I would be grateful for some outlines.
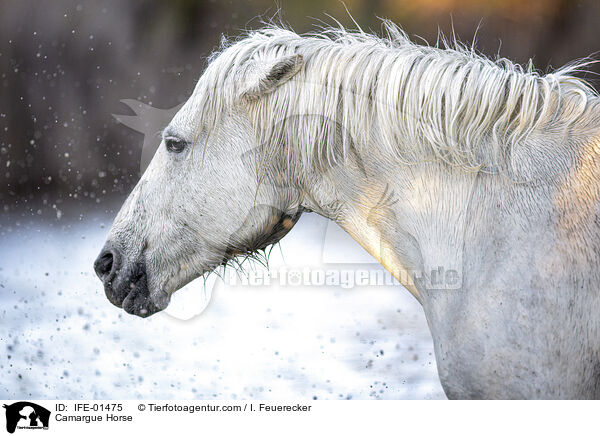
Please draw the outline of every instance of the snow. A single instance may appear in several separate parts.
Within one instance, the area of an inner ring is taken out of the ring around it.
[[[15,226],[3,219],[0,260],[0,399],[258,399],[265,400],[350,399],[408,399],[445,398],[438,379],[430,336],[419,304],[399,285],[362,287],[322,286],[247,286],[210,276],[205,286],[200,278],[175,294],[168,310],[143,320],[129,315],[109,303],[91,266],[102,245],[112,217],[101,215],[86,215],[78,222],[66,223],[64,219],[50,223],[39,218],[33,225]],[[344,262],[343,268],[380,268],[345,234],[314,214],[304,215],[289,235],[274,249],[270,262],[271,270],[311,268],[334,269]],[[262,266],[252,270],[265,274]]]

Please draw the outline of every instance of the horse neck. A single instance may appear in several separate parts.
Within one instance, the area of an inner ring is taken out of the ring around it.
[[[576,240],[580,246],[600,247],[600,243],[589,242],[590,224],[594,222],[597,201],[586,194],[600,192],[600,166],[593,166],[599,177],[590,180],[590,159],[581,159],[581,155],[598,146],[600,134],[591,134],[585,140],[567,141],[563,138],[535,138],[515,151],[514,159],[519,163],[512,169],[521,173],[519,177],[462,170],[437,161],[406,165],[376,152],[362,153],[360,159],[350,155],[344,163],[308,178],[302,189],[305,194],[304,206],[334,220],[404,285],[422,302],[432,290],[454,288],[470,282],[468,275],[482,275],[491,271],[493,266],[507,261],[490,253],[490,247],[510,247],[534,255],[540,248],[542,239],[551,245],[561,242],[547,232],[559,226],[580,225],[565,241]],[[440,272],[452,272],[452,283],[428,283],[427,279]],[[557,201],[562,199],[570,214],[563,214],[563,221],[570,216],[575,218],[563,223],[557,212]],[[578,211],[588,211],[586,222],[581,222],[582,216],[573,207],[573,198],[588,205]],[[480,258],[485,258],[490,271],[474,268]],[[594,184],[597,189],[591,190],[580,185],[582,181]],[[582,162],[579,170],[572,171],[577,161]],[[554,143],[555,152],[549,152],[548,145]],[[415,283],[414,275],[426,279]],[[527,183],[529,178],[535,179],[533,183]],[[582,245],[581,238],[588,241]],[[566,250],[575,249],[567,245]]]
[[[329,169],[326,173],[310,177],[311,182],[304,185],[304,206],[336,222],[376,259],[421,302],[432,272],[436,274],[454,271],[452,284],[437,284],[443,286],[454,286],[462,280],[462,254],[466,212],[477,175],[457,169],[450,169],[440,162],[431,162],[414,165],[403,165],[391,159],[383,158],[376,153],[360,157],[360,163],[351,155],[344,164]]]

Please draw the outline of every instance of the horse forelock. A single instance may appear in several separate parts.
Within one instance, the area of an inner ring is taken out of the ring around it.
[[[573,125],[585,114],[596,94],[587,82],[572,75],[592,62],[577,62],[545,75],[536,72],[531,63],[525,68],[504,58],[492,60],[458,43],[434,47],[415,44],[393,23],[384,20],[385,37],[341,28],[324,28],[320,32],[301,35],[283,27],[271,26],[247,33],[233,42],[224,39],[221,49],[211,55],[208,67],[197,86],[195,105],[202,113],[204,127],[211,131],[218,130],[219,120],[228,107],[237,104],[246,73],[255,65],[286,55],[302,54],[305,64],[300,73],[273,92],[248,105],[251,120],[255,126],[260,144],[273,149],[286,145],[294,148],[293,158],[296,165],[311,165],[315,159],[325,159],[330,165],[354,146],[360,151],[373,152],[374,134],[381,150],[406,161],[435,158],[468,169],[505,165],[515,144],[525,142],[532,134],[550,126],[555,130]],[[341,150],[334,149],[341,142]]]

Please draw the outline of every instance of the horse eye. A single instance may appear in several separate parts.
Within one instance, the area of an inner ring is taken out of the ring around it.
[[[166,147],[169,152],[176,153],[180,153],[186,148],[187,144],[187,142],[181,139],[177,138],[170,137],[165,139],[165,141]]]

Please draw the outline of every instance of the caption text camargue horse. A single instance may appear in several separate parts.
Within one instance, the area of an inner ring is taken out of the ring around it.
[[[387,38],[336,28],[305,36],[275,26],[251,33],[215,53],[190,98],[164,131],[161,146],[115,220],[95,267],[110,301],[130,313],[145,317],[165,308],[172,293],[190,281],[235,258],[266,247],[283,237],[304,211],[313,211],[335,221],[402,282],[422,305],[432,333],[440,379],[449,398],[600,398],[600,101],[586,83],[571,76],[576,66],[542,76],[503,59],[492,61],[461,47],[439,48],[414,45],[395,25],[385,22]],[[452,283],[428,280],[428,271],[453,271]]]

